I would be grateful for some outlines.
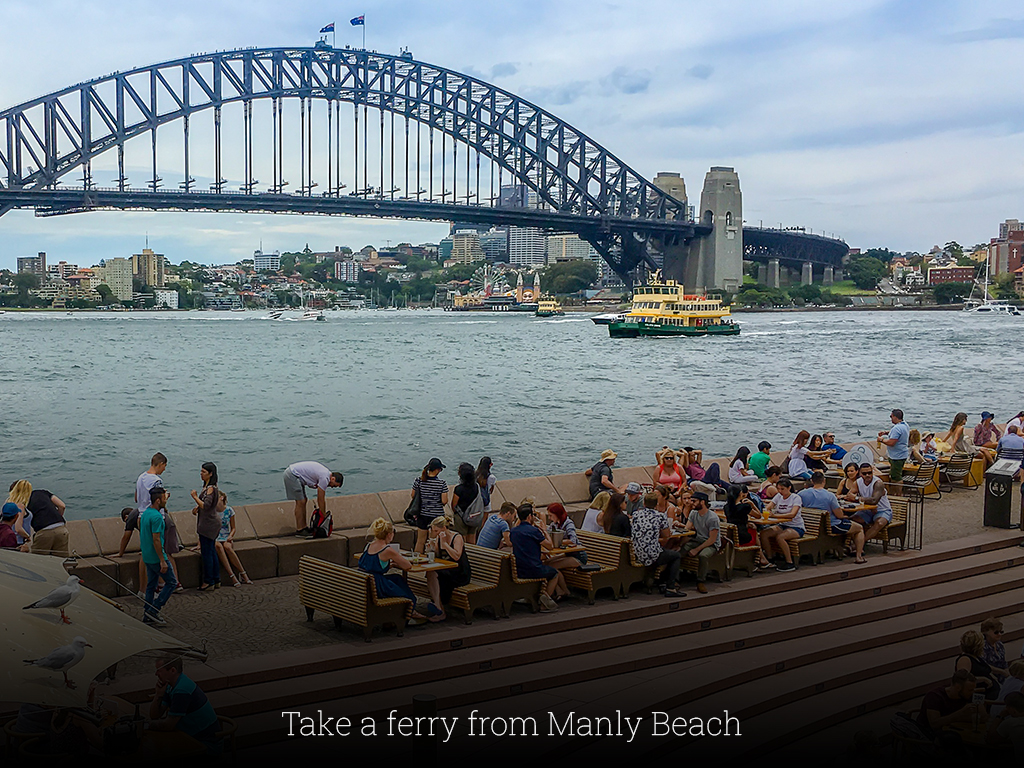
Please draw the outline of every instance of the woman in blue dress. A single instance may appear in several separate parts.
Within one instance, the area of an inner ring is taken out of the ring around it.
[[[396,574],[387,574],[388,570],[392,565],[407,572],[413,564],[396,549],[390,546],[394,538],[395,531],[392,523],[382,518],[378,518],[371,524],[369,532],[374,538],[364,549],[358,564],[358,569],[373,575],[378,596],[384,598],[398,597],[411,600],[414,608],[411,618],[424,621],[427,617],[415,611],[416,598],[403,576]],[[435,608],[436,613],[442,613]]]

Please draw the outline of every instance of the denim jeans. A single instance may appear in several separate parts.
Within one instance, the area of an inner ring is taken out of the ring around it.
[[[220,572],[219,559],[217,553],[215,539],[209,539],[199,534],[199,541],[201,554],[203,577],[203,583],[210,585],[220,582]]]
[[[166,603],[178,585],[174,572],[169,563],[166,571],[163,575],[164,587],[155,597],[157,583],[161,576],[159,563],[153,564],[145,563],[147,571],[147,585],[145,595],[145,615],[155,617]]]

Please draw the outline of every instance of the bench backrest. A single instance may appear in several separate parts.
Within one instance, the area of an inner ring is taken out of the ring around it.
[[[466,544],[465,546],[471,569],[473,582],[496,585],[500,582],[503,558],[502,554],[498,551],[470,544]]]
[[[299,560],[300,592],[300,600],[305,606],[312,602],[323,609],[329,606],[331,614],[365,627],[367,621],[367,600],[376,598],[374,581],[371,574],[305,555]]]
[[[805,525],[805,529],[807,537],[817,537],[827,533],[830,529],[826,520],[827,512],[820,510],[810,508],[801,512]]]
[[[909,507],[909,500],[905,497],[893,496],[889,496],[889,501],[893,511],[892,520],[892,524],[904,524],[907,522]]]
[[[586,549],[588,562],[594,563],[611,568],[619,568],[624,562],[624,545],[628,541],[620,537],[615,537],[602,533],[597,533],[585,531],[576,531],[580,542]]]

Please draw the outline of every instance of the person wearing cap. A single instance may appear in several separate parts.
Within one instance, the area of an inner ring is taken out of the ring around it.
[[[629,482],[626,486],[624,490],[626,498],[626,513],[631,516],[635,511],[643,506],[643,497],[644,491],[642,486],[636,482]]]
[[[444,514],[444,509],[448,502],[448,487],[445,481],[439,478],[439,474],[446,467],[439,458],[434,457],[430,459],[419,477],[414,480],[411,492],[411,499],[415,498],[418,490],[421,498],[420,512],[417,517],[417,537],[414,549],[418,553],[423,554],[431,525],[434,519]]]
[[[758,443],[758,451],[750,456],[747,463],[747,468],[755,473],[756,476],[763,482],[766,478],[765,471],[771,463],[771,458],[770,454],[771,446],[770,442],[766,441],[762,441]]]
[[[590,499],[593,500],[599,492],[619,493],[623,492],[614,484],[612,468],[618,455],[613,451],[609,449],[602,452],[600,461],[585,473],[589,478],[589,487]]]
[[[1002,433],[998,426],[993,423],[994,416],[991,412],[985,411],[981,415],[981,422],[975,426],[974,431],[973,443],[980,448],[995,450],[1002,435]]]
[[[8,502],[4,504],[0,513],[0,549],[13,550],[20,548],[17,535],[13,528],[14,523],[21,512],[20,507],[12,502]]]
[[[716,554],[723,544],[718,515],[710,510],[708,494],[697,492],[692,495],[693,506],[687,519],[686,530],[694,532],[694,536],[681,546],[683,554],[698,557],[697,591],[702,594],[707,592],[706,581],[710,558]]]
[[[313,536],[313,531],[308,525],[306,516],[307,500],[306,487],[317,489],[317,508],[322,514],[326,514],[326,490],[343,486],[344,478],[341,472],[333,472],[320,463],[312,461],[292,463],[284,472],[284,483],[286,490],[286,498],[295,502],[294,510],[296,531],[295,536],[306,538]]]
[[[903,475],[903,467],[910,454],[909,439],[909,426],[903,421],[904,415],[901,409],[893,409],[890,416],[893,427],[887,432],[883,430],[878,433],[878,441],[887,447],[887,453],[890,464],[890,480],[894,483],[901,482]]]

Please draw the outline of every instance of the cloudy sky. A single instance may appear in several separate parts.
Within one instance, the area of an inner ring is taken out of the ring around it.
[[[842,236],[852,246],[920,250],[954,239],[966,245],[989,240],[1003,219],[1022,216],[1024,7],[1003,1],[819,0],[655,0],[615,3],[568,0],[501,2],[370,1],[343,4],[314,1],[224,0],[153,2],[146,0],[0,0],[0,109],[96,76],[202,51],[242,47],[312,44],[321,25],[337,21],[338,44],[359,44],[359,31],[347,19],[365,13],[367,46],[388,53],[407,45],[417,59],[483,77],[547,108],[592,137],[646,177],[668,170],[683,173],[691,199],[697,198],[704,174],[711,165],[735,165],[744,195],[744,218],[750,223],[797,225]],[[14,268],[16,257],[46,250],[50,257],[88,265],[103,257],[136,253],[146,240],[173,261],[234,262],[262,244],[265,249],[329,248],[335,246],[435,241],[447,232],[446,225],[316,217],[106,212],[42,219],[18,210],[0,217],[0,268]]]

